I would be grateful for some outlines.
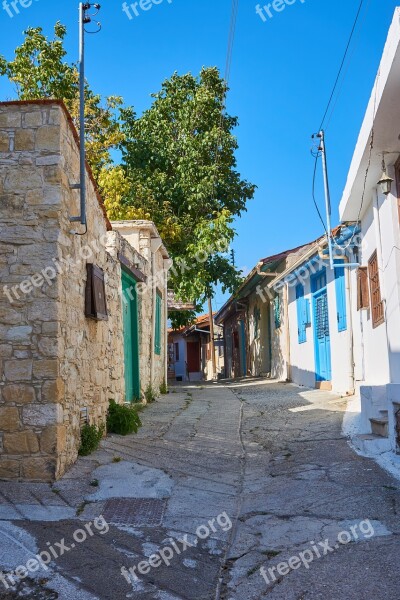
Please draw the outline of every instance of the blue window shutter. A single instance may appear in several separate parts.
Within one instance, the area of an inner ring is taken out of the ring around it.
[[[341,332],[347,330],[347,323],[346,300],[346,288],[345,271],[344,267],[335,268],[335,281],[336,293],[337,313],[338,331]]]
[[[307,326],[311,325],[311,308],[310,301],[311,300],[307,299],[305,301],[306,323],[306,327]]]
[[[306,343],[306,324],[307,314],[306,302],[304,298],[304,289],[303,285],[299,284],[296,288],[296,299],[297,309],[298,331],[298,340],[299,344]]]

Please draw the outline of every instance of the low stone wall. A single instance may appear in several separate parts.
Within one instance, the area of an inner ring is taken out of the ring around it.
[[[141,234],[138,228],[138,249],[112,230],[89,172],[86,179],[88,229],[84,236],[71,232],[85,233],[81,225],[70,222],[70,217],[79,214],[79,191],[70,188],[79,181],[79,154],[76,133],[64,108],[57,102],[46,101],[37,103],[0,103],[0,466],[0,478],[49,481],[61,476],[76,459],[78,453],[83,408],[91,423],[104,423],[110,397],[121,403],[125,398],[124,367],[124,341],[121,290],[121,256],[150,276],[152,263],[139,252]],[[94,321],[85,317],[86,263],[94,263],[104,270],[108,321]],[[143,389],[149,384],[150,351],[148,324],[151,320],[153,300],[151,292],[141,301],[142,340],[140,345],[141,379]],[[164,376],[165,353],[163,344],[162,356],[156,358],[153,384],[159,386]],[[165,252],[156,254],[157,269],[164,265]]]

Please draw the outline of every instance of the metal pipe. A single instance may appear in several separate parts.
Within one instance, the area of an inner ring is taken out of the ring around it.
[[[332,245],[331,230],[331,204],[329,184],[327,164],[325,141],[324,132],[322,129],[319,134],[321,140],[320,149],[321,147],[323,169],[324,183],[325,195],[327,218],[327,231],[329,254],[329,260],[331,269],[334,269],[334,265]]]
[[[85,149],[85,37],[84,33],[85,19],[85,10],[82,1],[79,5],[79,60],[80,70],[79,79],[80,101],[80,186],[80,220],[82,225],[86,225],[86,182]]]

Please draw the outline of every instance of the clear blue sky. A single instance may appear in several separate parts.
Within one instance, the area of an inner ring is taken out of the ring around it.
[[[313,239],[323,232],[312,203],[311,188],[313,162],[310,152],[312,133],[318,128],[360,0],[298,0],[265,22],[255,13],[255,0],[240,0],[228,104],[228,111],[239,116],[240,124],[236,132],[239,141],[238,166],[243,176],[258,185],[256,196],[236,226],[238,235],[234,244],[238,265],[251,269],[260,258]],[[101,9],[102,33],[88,38],[87,75],[93,88],[100,93],[122,95],[139,113],[151,105],[150,93],[157,91],[161,82],[175,71],[198,73],[202,66],[218,65],[224,71],[230,14],[231,0],[164,0],[131,20],[124,14],[120,0],[103,0]],[[337,208],[354,148],[397,0],[367,0],[350,53],[351,58],[337,106],[327,131],[327,139],[334,221],[338,220]],[[68,47],[70,60],[77,58],[77,1],[34,0],[31,7],[22,9],[12,18],[0,7],[1,40],[0,52],[10,58],[15,47],[21,42],[23,28],[41,25],[48,34],[57,19],[69,26]],[[2,99],[15,96],[5,80],[0,81]],[[318,189],[318,199],[323,207],[322,188]],[[217,300],[217,308],[223,300],[219,293]]]

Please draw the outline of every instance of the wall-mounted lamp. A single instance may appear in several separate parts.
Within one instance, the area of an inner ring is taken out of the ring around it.
[[[384,157],[383,156],[382,163],[382,167],[383,171],[380,179],[377,183],[381,186],[381,190],[384,195],[386,196],[390,194],[393,181],[393,179],[389,177],[387,173],[385,161]]]

